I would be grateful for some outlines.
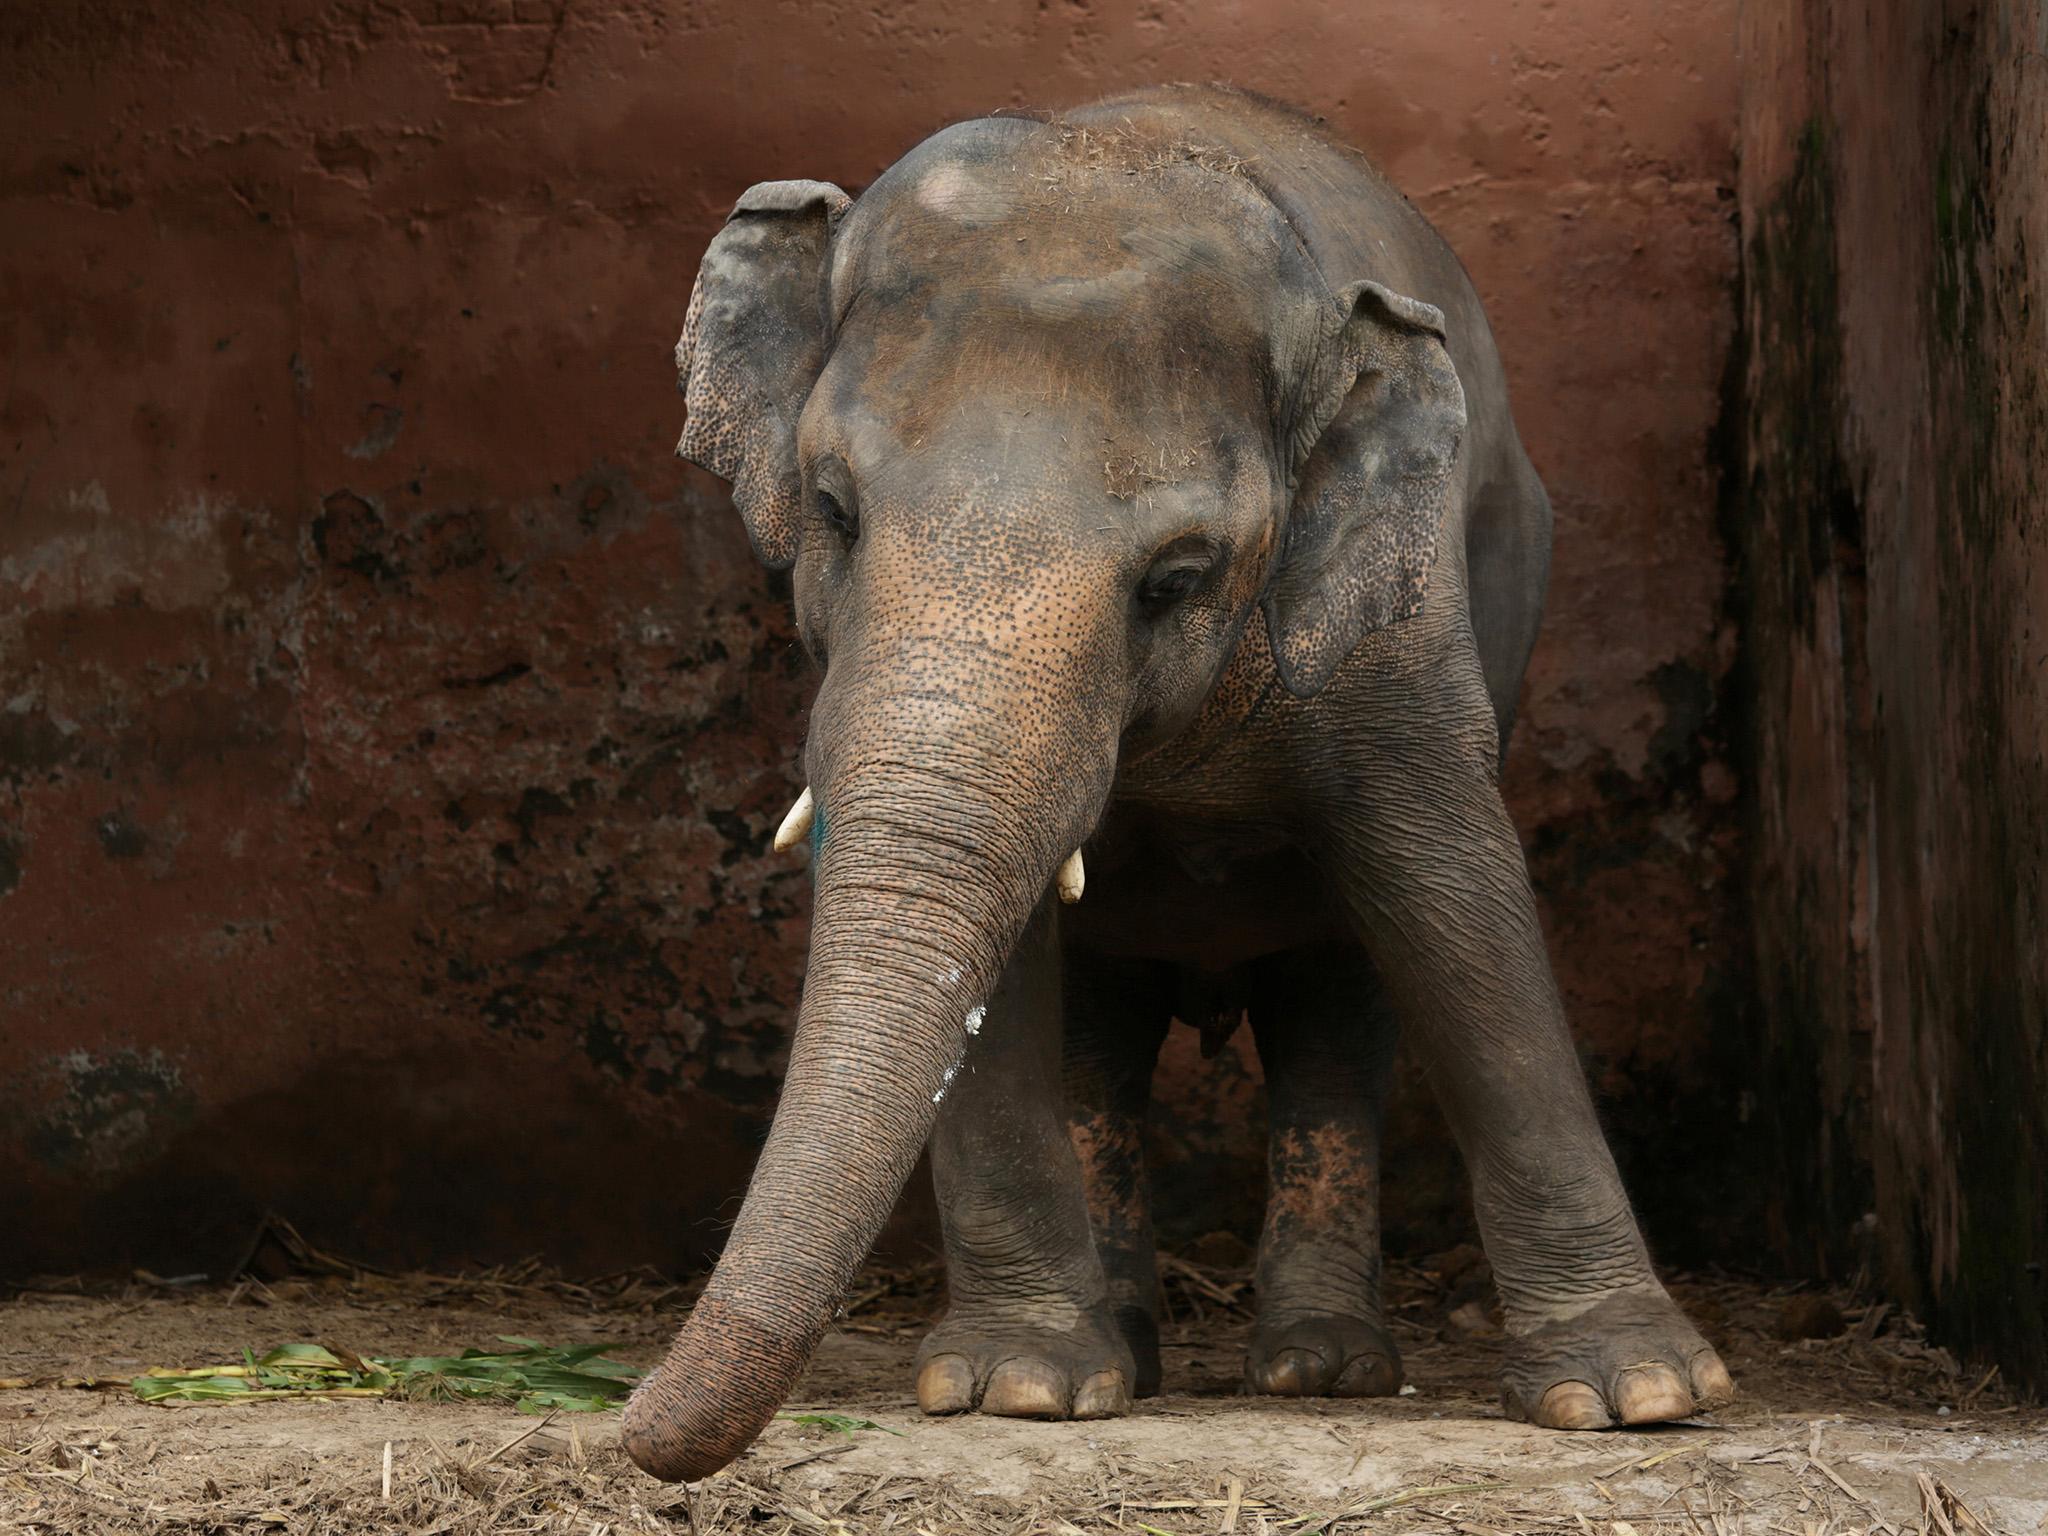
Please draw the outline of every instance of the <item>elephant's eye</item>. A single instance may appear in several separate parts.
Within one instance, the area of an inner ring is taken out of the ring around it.
[[[1170,550],[1155,559],[1138,586],[1136,597],[1139,608],[1150,618],[1160,615],[1204,585],[1218,562],[1218,552],[1210,546],[1189,547],[1183,546]]]
[[[820,487],[817,492],[819,510],[826,521],[849,542],[857,540],[859,533],[859,522],[857,514],[832,492]]]

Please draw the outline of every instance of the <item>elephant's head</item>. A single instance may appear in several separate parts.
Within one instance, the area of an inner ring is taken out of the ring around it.
[[[1465,417],[1438,310],[1368,282],[1331,292],[1286,219],[1239,168],[1164,142],[995,118],[948,129],[895,165],[857,203],[825,182],[776,182],[749,189],[703,258],[677,354],[689,417],[678,451],[730,480],[756,552],[771,567],[790,567],[802,639],[824,670],[805,758],[815,809],[815,921],[800,1017],[778,1115],[720,1264],[668,1356],[628,1405],[624,1441],[641,1467],[669,1479],[707,1476],[744,1449],[787,1397],[914,1164],[968,1041],[967,1026],[1056,871],[1096,826],[1121,759],[1156,747],[1196,718],[1250,623],[1263,622],[1279,679],[1297,695],[1319,689],[1367,631],[1418,609]]]

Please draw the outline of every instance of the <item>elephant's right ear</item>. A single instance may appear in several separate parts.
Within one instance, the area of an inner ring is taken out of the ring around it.
[[[772,569],[786,569],[797,557],[801,492],[795,441],[796,421],[822,366],[828,333],[825,287],[832,229],[851,199],[831,183],[800,180],[761,183],[745,191],[702,259],[676,353],[679,386],[686,396],[687,422],[675,452],[728,480],[757,556]]]

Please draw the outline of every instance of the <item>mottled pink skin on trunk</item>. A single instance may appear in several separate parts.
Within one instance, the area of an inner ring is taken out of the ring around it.
[[[731,1462],[771,1420],[799,1379],[859,1264],[872,1246],[931,1131],[944,1083],[967,1047],[966,1014],[991,986],[1052,872],[1053,854],[1024,855],[1035,873],[992,886],[917,870],[901,849],[883,850],[846,815],[831,836],[841,843],[823,858],[811,970],[782,1103],[741,1212],[712,1280],[662,1362],[635,1393],[626,1410],[622,1439],[637,1465],[664,1480],[698,1480]],[[992,809],[977,822],[1021,824],[1014,812]]]
[[[972,937],[959,912],[979,905],[961,902],[949,921],[907,893],[883,901],[876,887],[909,890],[900,858],[850,849],[828,860],[821,878],[812,967],[782,1102],[747,1196],[715,1273],[665,1358],[631,1398],[622,1437],[637,1464],[664,1480],[696,1480],[730,1463],[770,1421],[803,1372],[857,1266],[864,1260],[931,1131],[939,1086],[964,1047],[968,990],[987,986],[1011,937],[1000,919]],[[837,870],[863,869],[866,878],[850,885]],[[1031,897],[1020,891],[1013,903],[1028,915]]]
[[[1099,814],[1113,770],[1113,715],[1077,710],[1095,736],[1058,733],[1055,751],[979,704],[953,708],[847,645],[820,693],[807,756],[824,835],[818,847],[816,915],[803,1004],[781,1102],[745,1201],[712,1279],[669,1351],[627,1404],[622,1441],[639,1467],[664,1480],[696,1480],[718,1471],[752,1443],[790,1394],[887,1218],[933,1128],[944,1087],[968,1050],[967,1014],[987,998],[1057,866]]]
[[[747,1447],[778,1411],[806,1367],[859,1263],[864,1259],[913,1166],[936,1113],[935,1094],[951,1062],[958,1061],[966,1004],[955,997],[994,966],[990,959],[925,966],[932,984],[919,989],[873,963],[892,918],[877,922],[871,903],[838,899],[821,889],[812,983],[799,1026],[784,1097],[748,1195],[711,1281],[662,1362],[632,1396],[622,1438],[635,1462],[658,1478],[695,1481],[722,1468]],[[965,957],[970,947],[927,918],[916,919],[934,942]],[[851,921],[835,920],[857,904],[870,908]],[[894,1064],[894,1071],[878,1072],[877,1052]]]

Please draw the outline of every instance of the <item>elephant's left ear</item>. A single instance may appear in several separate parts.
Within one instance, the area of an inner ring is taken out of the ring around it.
[[[728,479],[757,556],[772,569],[787,568],[798,554],[800,484],[795,437],[797,420],[821,369],[828,338],[824,284],[833,227],[851,200],[838,186],[815,180],[759,183],[744,193],[702,259],[675,354],[679,386],[686,396],[687,422],[675,452]]]
[[[1344,289],[1311,354],[1287,446],[1296,469],[1281,554],[1262,601],[1280,680],[1302,698],[1318,691],[1369,632],[1420,612],[1466,422],[1463,389],[1444,345],[1444,317],[1438,309],[1368,281]]]

